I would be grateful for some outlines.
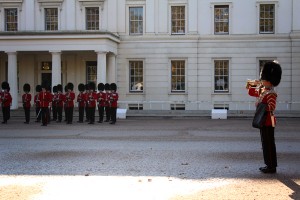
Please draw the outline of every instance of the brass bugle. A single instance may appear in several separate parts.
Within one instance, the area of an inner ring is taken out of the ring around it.
[[[246,88],[252,87],[256,87],[262,83],[258,80],[254,80],[248,79],[247,81]]]

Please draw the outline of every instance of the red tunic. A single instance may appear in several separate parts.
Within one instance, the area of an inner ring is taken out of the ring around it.
[[[75,93],[72,91],[71,91],[67,93],[66,96],[66,100],[65,102],[66,104],[65,103],[66,107],[70,108],[75,106],[74,105]]]
[[[98,105],[101,107],[105,107],[106,105],[106,100],[107,96],[106,93],[101,91],[101,92],[98,93],[97,96],[98,94],[97,100],[98,98]]]
[[[27,93],[23,94],[22,97],[23,107],[28,108],[32,107],[31,106],[31,102],[30,104],[32,98],[31,94]]]
[[[117,108],[117,102],[119,97],[118,94],[119,93],[113,92],[111,93],[110,94],[110,106],[114,108]]]
[[[40,92],[39,95],[40,103],[40,107],[44,108],[49,107],[49,104],[52,100],[52,95],[48,92]]]
[[[12,102],[12,98],[9,92],[4,91],[3,93],[2,91],[1,99],[2,99],[1,101],[2,107],[10,107]]]
[[[37,93],[34,97],[34,103],[36,107],[40,107],[39,93],[38,95]]]
[[[86,100],[86,96],[85,93],[81,92],[80,92],[77,97],[78,106],[81,107],[85,107]]]
[[[95,106],[96,108],[97,93],[95,92],[91,92],[87,94],[87,101],[88,107],[94,108]]]
[[[265,126],[272,126],[272,115],[274,118],[274,127],[276,124],[276,118],[274,114],[274,112],[276,108],[276,104],[277,94],[274,92],[270,92],[270,89],[266,88],[264,88],[261,90],[257,90],[256,88],[252,87],[250,87],[248,91],[248,94],[251,96],[263,98],[261,100],[262,103],[266,103],[267,105],[267,117],[265,122]],[[267,94],[264,93],[266,92]]]
[[[55,107],[57,106],[58,93],[54,93],[53,95],[52,102],[52,106]]]
[[[65,99],[65,95],[62,93],[58,93],[57,98],[57,107],[63,107],[63,106]]]

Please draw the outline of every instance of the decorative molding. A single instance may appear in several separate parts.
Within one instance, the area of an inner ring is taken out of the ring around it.
[[[0,8],[18,8],[19,11],[22,11],[22,8],[23,0],[0,0]],[[2,10],[3,9],[0,9],[0,13]]]
[[[103,10],[103,5],[105,0],[78,0],[78,1],[80,5],[80,10],[83,11],[81,10],[85,7],[100,7],[101,10]]]
[[[62,5],[64,1],[65,0],[37,0],[37,2],[38,2],[40,6],[40,10],[42,10],[42,8],[49,7],[58,7],[61,11],[62,9]]]

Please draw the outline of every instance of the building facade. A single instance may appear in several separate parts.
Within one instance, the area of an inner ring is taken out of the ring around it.
[[[255,100],[247,95],[245,88],[247,79],[258,79],[261,66],[267,61],[278,60],[283,70],[282,81],[278,88],[278,110],[300,110],[300,28],[300,0],[294,0],[119,0],[0,0],[0,81],[8,80],[13,98],[12,108],[18,108],[24,83],[30,83],[33,94],[35,85],[47,80],[53,85],[71,83],[75,85],[92,81],[96,83],[117,83],[121,108],[151,110],[209,110],[213,108],[226,108],[230,110],[253,110]]]

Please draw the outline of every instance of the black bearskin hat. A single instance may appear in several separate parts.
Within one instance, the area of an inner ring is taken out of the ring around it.
[[[43,81],[41,87],[47,89],[48,89],[49,85],[47,81]]]
[[[81,82],[78,86],[78,90],[81,92],[83,92],[85,89],[85,85],[82,83]]]
[[[104,85],[103,83],[99,83],[98,86],[98,90],[100,91],[104,91],[105,86]]]
[[[89,84],[85,84],[85,90],[89,90]]]
[[[110,90],[110,85],[111,84],[107,83],[105,85],[105,90]]]
[[[49,84],[46,88],[46,92],[47,91],[51,92],[51,86]]]
[[[279,64],[275,62],[267,62],[264,66],[261,71],[260,78],[261,80],[265,80],[271,82],[272,85],[276,87],[280,83],[281,79],[282,71],[280,64]]]
[[[65,85],[64,90],[64,92],[67,92],[68,90],[68,85]]]
[[[1,83],[3,84],[1,86],[3,90],[8,90],[9,88],[9,83],[5,81]]]
[[[73,91],[74,87],[73,83],[69,82],[67,85],[67,88],[72,91]]]
[[[31,89],[29,84],[27,83],[26,82],[23,86],[23,91],[26,92],[30,92],[30,88]]]
[[[95,91],[96,86],[94,82],[90,82],[89,85],[89,89]]]
[[[57,85],[57,90],[58,92],[62,92],[62,85],[60,84]]]
[[[53,93],[57,93],[58,89],[57,90],[57,86],[53,86]]]
[[[42,90],[42,89],[41,85],[36,85],[36,92],[41,92]]]
[[[110,88],[112,90],[117,91],[117,85],[115,83],[111,83]]]

